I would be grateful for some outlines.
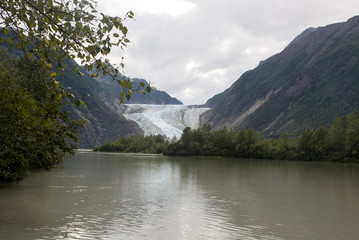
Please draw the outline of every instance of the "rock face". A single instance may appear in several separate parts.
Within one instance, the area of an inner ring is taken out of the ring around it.
[[[73,117],[77,119],[79,118],[86,119],[88,123],[86,128],[81,131],[80,136],[82,140],[80,147],[87,148],[91,148],[95,146],[103,144],[108,140],[114,140],[120,137],[127,137],[133,135],[142,135],[145,133],[136,122],[126,118],[123,115],[125,108],[124,104],[120,104],[120,93],[122,89],[120,85],[109,77],[103,76],[93,79],[90,75],[83,70],[84,76],[77,75],[72,71],[65,72],[63,77],[59,80],[65,88],[70,89],[70,92],[80,99],[84,98],[87,108],[79,107],[68,108]],[[178,100],[170,96],[165,91],[154,90],[144,96],[142,93],[134,92],[130,101],[131,103],[152,104],[183,104]],[[134,79],[133,89],[138,89],[140,82],[147,82],[141,79]],[[70,69],[76,67],[82,69],[72,60],[69,65]]]
[[[87,120],[87,127],[82,130],[80,134],[82,141],[80,147],[87,148],[91,148],[95,146],[103,144],[108,140],[114,140],[120,137],[127,137],[133,135],[142,135],[145,133],[138,124],[130,119],[125,118],[123,114],[125,110],[125,106],[121,104],[119,99],[121,88],[118,83],[111,80],[105,77],[101,77],[97,80],[93,79],[85,70],[83,76],[77,74],[72,71],[67,71],[59,80],[64,88],[68,89],[76,98],[83,99],[86,104],[86,108],[74,106],[67,108],[74,119],[82,118]],[[133,93],[134,102],[139,102],[145,104],[151,103],[176,104],[182,104],[181,102],[162,91],[155,90],[146,95],[139,93]],[[75,67],[80,68],[74,61],[70,61],[69,65],[70,69]],[[135,89],[139,86],[139,82],[144,80],[135,79],[133,87]]]
[[[198,128],[200,115],[204,112],[210,108],[201,108],[192,106],[178,105],[160,105],[138,104],[126,104],[124,112],[124,117],[137,123],[144,132],[145,135],[165,135],[171,139],[175,137],[179,139],[185,127]]]
[[[95,79],[73,60],[66,61],[69,71],[64,71],[61,77],[59,73],[56,79],[60,82],[61,86],[75,96],[76,99],[84,100],[86,104],[86,108],[81,106],[77,107],[73,104],[68,103],[64,108],[69,114],[72,119],[83,119],[87,121],[87,126],[80,133],[80,137],[82,141],[80,148],[91,148],[97,145],[103,144],[108,140],[114,140],[120,137],[125,137],[133,135],[144,135],[143,131],[136,122],[127,119],[121,114],[124,110],[124,106],[120,104],[120,93],[122,89],[118,83],[114,81],[108,76],[101,76]],[[154,90],[149,94],[143,95],[142,93],[134,92],[129,103],[154,104],[175,104],[182,105],[180,101],[163,91]],[[24,54],[20,49],[14,48],[8,53],[16,57]],[[141,82],[149,83],[142,79],[134,79],[133,89],[139,88]],[[80,76],[71,70],[75,68],[81,69],[84,74]],[[5,43],[0,42],[0,48],[8,48]],[[7,39],[7,35],[0,33],[0,36]]]
[[[80,135],[82,142],[81,147],[89,148],[103,144],[108,140],[114,140],[120,137],[125,137],[133,135],[142,135],[146,132],[132,119],[123,115],[130,107],[120,104],[120,93],[122,89],[118,83],[107,77],[100,77],[95,80],[89,74],[84,71],[84,76],[78,75],[71,71],[64,73],[64,76],[59,79],[65,89],[69,89],[77,98],[84,99],[87,108],[79,107],[75,107],[69,108],[69,111],[75,119],[81,118],[86,119],[88,123],[86,128],[84,128]],[[134,92],[131,98],[130,102],[140,103],[145,105],[150,104],[162,104],[165,106],[168,104],[173,104],[179,108],[183,107],[182,103],[165,92],[154,89],[151,93],[144,95],[141,93]],[[133,85],[133,89],[137,89],[140,82],[147,82],[141,79],[135,79]],[[79,67],[74,61],[70,61],[70,68]],[[160,134],[166,130],[159,130],[155,133]],[[155,118],[158,122],[162,120]],[[198,116],[197,121],[200,121]],[[166,125],[161,126],[166,128]],[[162,105],[157,105],[161,107]]]
[[[59,77],[59,81],[65,89],[68,89],[76,98],[83,99],[86,104],[86,108],[81,106],[77,107],[72,104],[67,106],[66,110],[70,113],[71,117],[75,119],[85,119],[87,122],[87,126],[80,133],[80,137],[82,141],[80,147],[85,148],[89,148],[103,144],[108,140],[114,140],[120,137],[135,135],[142,135],[143,132],[138,125],[134,122],[126,119],[119,113],[123,110],[123,106],[119,104],[119,100],[106,91],[105,89],[84,71],[84,75],[79,75],[71,71],[66,71],[62,77]],[[79,67],[75,62],[71,61],[69,64],[70,68],[75,66]]]
[[[139,92],[134,91],[132,95],[130,100],[125,99],[125,104],[160,104],[160,105],[164,104],[168,104],[175,105],[180,104],[184,104],[177,99],[172,97],[168,93],[159,90],[153,89],[150,94],[145,95]],[[101,86],[104,89],[115,97],[120,99],[120,93],[122,92],[122,88],[117,82],[112,80],[110,76],[106,75],[107,76],[100,76],[95,79]],[[141,82],[145,83],[145,87],[149,83],[143,79],[133,78],[133,89],[139,89]]]
[[[354,17],[343,23],[332,24],[325,27],[308,29],[296,38],[280,53],[275,55],[264,61],[256,68],[243,74],[229,89],[207,101],[206,106],[212,108],[201,116],[201,124],[208,123],[215,129],[227,127],[237,130],[250,127],[268,136],[276,136],[286,131],[291,134],[298,134],[308,127],[321,126],[327,125],[333,121],[335,117],[339,117],[359,108],[359,17]]]

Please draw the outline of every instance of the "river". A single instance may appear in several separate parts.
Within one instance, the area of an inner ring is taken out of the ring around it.
[[[0,185],[0,239],[130,239],[173,239],[241,239],[248,240],[267,239],[350,240],[359,239],[359,165],[330,163],[301,162],[192,157],[170,157],[159,155],[95,153],[80,150],[74,158],[66,158],[60,166],[50,171],[38,171],[30,174],[23,182],[4,185]]]

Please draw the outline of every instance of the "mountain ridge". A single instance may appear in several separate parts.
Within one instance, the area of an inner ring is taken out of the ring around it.
[[[104,78],[100,76],[98,79],[91,77],[91,73],[86,72],[83,67],[78,64],[73,59],[66,61],[67,67],[63,74],[56,74],[56,79],[64,89],[75,96],[75,99],[80,99],[85,102],[86,108],[81,106],[77,107],[73,104],[72,105],[67,97],[65,100],[66,104],[63,108],[69,115],[72,119],[82,119],[87,121],[87,126],[80,131],[79,135],[82,142],[79,147],[84,148],[91,148],[103,144],[109,140],[114,140],[120,137],[128,137],[134,135],[143,135],[141,128],[133,121],[126,119],[122,114],[124,107],[120,102],[119,98],[119,94],[121,87],[116,81],[111,81],[108,88],[99,79],[110,81],[108,77]],[[153,104],[153,103],[162,104],[183,104],[178,100],[173,98],[163,91],[153,90],[151,93],[144,95],[135,91],[132,96],[136,101],[136,103]],[[8,53],[13,57],[19,57],[24,53],[20,49],[14,48]],[[139,82],[146,80],[135,79],[134,89],[139,88]],[[0,48],[8,49],[7,43],[0,42]],[[78,68],[82,72],[81,76],[73,71],[74,68]],[[0,33],[0,36],[7,40],[7,35]]]
[[[86,119],[88,123],[86,127],[82,130],[80,134],[82,141],[80,147],[91,148],[103,144],[107,141],[112,141],[122,137],[127,137],[135,135],[144,135],[143,131],[137,123],[124,117],[123,115],[125,107],[120,101],[120,93],[122,88],[118,83],[108,76],[101,76],[97,78],[92,78],[90,73],[85,72],[80,66],[85,75],[80,76],[72,72],[68,75],[64,75],[59,81],[63,84],[65,88],[69,88],[76,98],[81,98],[85,96],[84,100],[86,104],[87,108],[73,107],[70,111],[74,118],[79,118]],[[163,91],[154,90],[144,95],[141,93],[134,91],[131,97],[137,102],[145,104],[159,103],[164,104],[172,104],[172,102],[180,103],[177,99],[173,98]],[[139,83],[145,80],[136,79],[133,85],[133,89],[139,88]],[[76,63],[72,61],[73,67],[78,67]],[[155,96],[145,98],[151,94]]]
[[[223,92],[208,100],[205,105],[213,108],[203,114],[201,118],[201,124],[209,123],[215,129],[226,127],[232,128],[237,131],[241,128],[252,128],[267,136],[277,136],[285,131],[296,136],[306,128],[318,126],[326,126],[336,117],[342,116],[359,107],[359,15],[342,23],[337,23],[317,28],[309,28],[299,35],[281,52],[263,61],[254,69],[246,72],[231,86]]]
[[[183,103],[176,98],[172,97],[164,91],[158,90],[153,88],[150,93],[144,94],[137,91],[133,91],[130,100],[125,99],[124,103],[127,104],[166,104],[183,105]],[[98,77],[94,78],[104,89],[118,99],[120,99],[120,94],[123,90],[120,84],[113,80],[111,76],[107,75],[106,76],[100,75]],[[145,79],[135,78],[131,78],[133,90],[140,89],[144,89],[150,85]],[[145,87],[141,88],[140,85],[141,82],[144,83]],[[122,75],[120,75],[119,78],[126,78]]]

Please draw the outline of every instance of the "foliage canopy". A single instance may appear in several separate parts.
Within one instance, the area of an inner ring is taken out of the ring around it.
[[[83,125],[83,121],[70,120],[67,114],[60,109],[64,102],[59,97],[58,89],[52,80],[49,76],[47,69],[35,61],[30,62],[26,59],[22,58],[18,59],[11,58],[5,51],[0,51],[2,57],[0,60],[0,120],[0,181],[8,181],[21,180],[29,170],[37,168],[48,169],[60,161],[63,153],[74,153],[75,146],[78,141],[77,132],[78,128]],[[39,74],[43,78],[38,78]]]
[[[35,58],[51,71],[51,77],[55,79],[57,70],[61,73],[66,68],[64,60],[70,58],[79,59],[84,66],[85,70],[93,72],[92,76],[96,77],[99,73],[104,75],[109,74],[120,84],[125,91],[125,95],[121,95],[122,101],[124,97],[130,99],[132,92],[132,83],[130,79],[123,77],[119,71],[125,67],[123,61],[117,67],[113,67],[106,58],[111,51],[112,47],[117,46],[124,48],[130,41],[127,37],[128,30],[124,23],[127,18],[134,18],[134,14],[131,10],[122,18],[117,16],[113,17],[101,13],[96,10],[96,2],[93,0],[29,0],[0,0],[0,24],[3,35],[0,39],[0,42],[6,43],[10,50],[14,48],[21,49],[29,60]],[[73,70],[80,74],[80,69],[76,68]],[[148,87],[145,91],[149,92],[152,88]]]
[[[22,179],[29,170],[36,168],[49,169],[60,161],[63,153],[73,153],[78,141],[77,133],[79,127],[85,122],[70,120],[68,113],[64,112],[64,104],[68,102],[65,96],[76,99],[74,95],[63,87],[59,77],[72,66],[77,74],[83,74],[78,66],[73,65],[70,60],[74,59],[81,62],[85,71],[92,72],[92,77],[96,77],[100,74],[109,75],[120,84],[124,91],[120,96],[122,102],[131,97],[133,89],[131,80],[123,76],[120,72],[124,68],[123,57],[121,63],[117,66],[111,65],[107,57],[113,47],[119,47],[123,49],[130,41],[127,37],[128,29],[124,24],[124,20],[134,18],[134,14],[131,10],[123,17],[111,17],[97,11],[96,1],[92,0],[0,0],[0,47],[7,48],[9,52],[21,57],[17,59],[10,57],[5,51],[1,51],[0,70],[0,181],[10,181]],[[151,86],[142,84],[138,91],[143,93],[151,91]],[[76,104],[85,106],[84,101],[78,98]]]

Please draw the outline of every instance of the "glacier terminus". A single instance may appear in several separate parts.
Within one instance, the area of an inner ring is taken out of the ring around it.
[[[137,123],[144,132],[144,136],[153,135],[163,135],[168,137],[171,139],[175,137],[179,139],[185,127],[189,127],[193,129],[198,128],[200,124],[200,115],[209,109],[209,108],[193,106],[189,105],[162,105],[140,104],[125,104],[125,109],[123,115],[124,117]]]

